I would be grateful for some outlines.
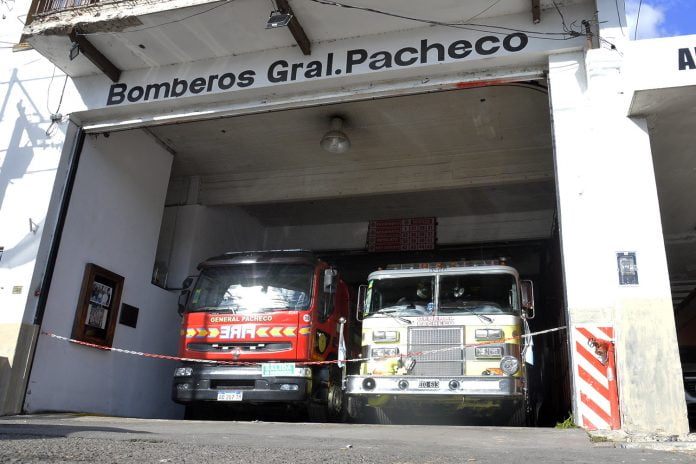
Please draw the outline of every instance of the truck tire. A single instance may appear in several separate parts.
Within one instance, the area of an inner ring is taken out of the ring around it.
[[[339,383],[331,382],[328,387],[327,408],[327,415],[329,420],[333,422],[346,422],[348,418],[347,403],[347,398],[344,391],[340,388],[340,379]]]

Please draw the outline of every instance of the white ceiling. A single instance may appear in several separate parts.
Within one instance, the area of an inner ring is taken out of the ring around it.
[[[158,2],[126,2],[105,2],[53,14],[37,19],[26,30],[33,35],[28,40],[37,50],[72,77],[99,73],[98,69],[82,55],[72,61],[67,57],[71,42],[66,35],[69,27],[79,24],[95,47],[121,70],[139,69],[295,46],[295,41],[287,28],[264,30],[265,24],[271,10],[270,0],[233,0],[225,2],[200,0],[167,0]],[[311,42],[316,43],[425,27],[424,23],[362,11],[318,4],[309,0],[290,0],[290,4]],[[496,2],[492,0],[433,0],[427,1],[405,0],[347,0],[346,4],[375,8],[400,15],[444,22],[466,21],[475,16],[472,22],[486,24],[487,18],[520,13],[529,13],[529,24],[532,28],[531,0],[507,0]],[[543,21],[559,22],[553,0],[541,0]],[[570,4],[585,3],[589,0],[555,0],[561,9]]]
[[[154,127],[149,130],[176,153],[172,173],[176,180],[198,175],[200,182],[199,202],[212,205],[267,205],[249,209],[265,222],[334,220],[325,211],[326,200],[367,197],[356,201],[352,217],[401,217],[411,207],[418,210],[437,207],[440,216],[449,216],[547,209],[554,209],[552,150],[547,96],[542,86],[519,84],[397,97]],[[344,130],[351,139],[351,150],[342,156],[324,152],[318,144],[333,115],[341,115],[346,121]],[[437,194],[428,193],[419,197],[413,192],[436,192],[441,190],[456,192],[440,198],[442,204],[434,205]],[[384,202],[369,200],[376,196],[390,200],[392,206],[367,213]],[[317,216],[290,213],[313,204]],[[274,208],[284,211],[294,219],[283,219]],[[287,207],[297,201],[298,207]]]
[[[551,141],[547,97],[542,88],[510,85],[432,93],[354,102],[155,127],[150,130],[177,152],[172,176],[203,175],[297,169],[305,169],[309,166],[333,166],[345,169],[361,162],[372,166],[377,160],[402,162],[407,159],[461,156],[467,153],[473,154],[526,149],[537,149],[545,152],[549,161],[551,156]],[[332,115],[339,115],[345,120],[344,129],[351,139],[352,147],[346,155],[331,155],[320,149],[319,140],[328,129]]]

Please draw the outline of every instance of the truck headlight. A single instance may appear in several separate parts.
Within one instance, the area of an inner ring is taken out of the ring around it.
[[[476,358],[481,358],[498,359],[502,357],[503,353],[503,347],[499,346],[482,346],[475,348],[475,354]]]
[[[177,377],[184,377],[191,376],[193,371],[194,370],[190,367],[180,367],[176,369],[175,370],[174,376]]]
[[[519,369],[519,363],[518,359],[512,356],[506,356],[500,361],[500,366],[503,372],[508,375],[512,375],[516,373]]]
[[[396,356],[400,353],[398,347],[391,348],[373,348],[371,352],[371,358],[380,358],[385,357]]]
[[[475,329],[475,336],[476,340],[499,340],[503,339],[503,331],[500,329],[494,329],[487,328],[483,329]]]
[[[388,331],[380,330],[378,331],[373,331],[372,336],[372,341],[382,343],[390,342],[394,343],[399,341],[399,331]]]

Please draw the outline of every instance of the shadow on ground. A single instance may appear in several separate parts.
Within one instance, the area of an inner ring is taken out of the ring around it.
[[[5,440],[32,439],[59,438],[67,438],[77,433],[86,432],[98,432],[128,434],[148,434],[148,432],[111,427],[87,426],[61,425],[33,424],[0,424],[0,441]]]

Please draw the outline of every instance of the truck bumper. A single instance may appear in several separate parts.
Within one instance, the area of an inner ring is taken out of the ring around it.
[[[183,405],[201,401],[224,402],[231,404],[276,403],[282,403],[303,402],[309,399],[312,389],[312,376],[310,369],[297,369],[295,375],[286,375],[275,377],[263,377],[260,367],[244,367],[197,364],[183,364],[181,369],[177,369],[177,373],[181,374],[182,369],[189,371],[191,375],[175,375],[172,387],[172,400]]]
[[[524,392],[523,378],[517,377],[470,376],[448,377],[427,377],[399,376],[347,376],[347,394],[371,396],[376,395],[387,395],[403,397],[481,397],[505,399],[522,399]]]

